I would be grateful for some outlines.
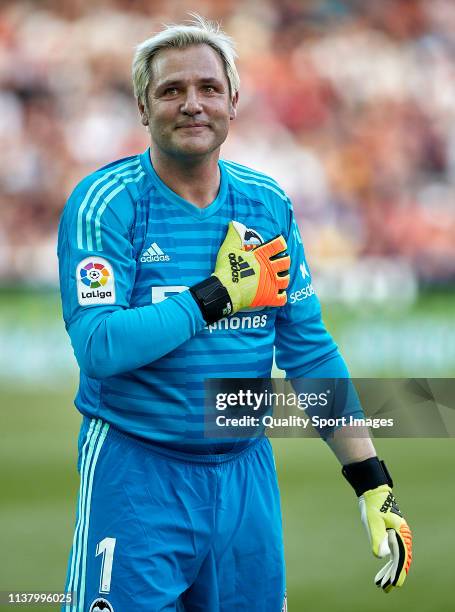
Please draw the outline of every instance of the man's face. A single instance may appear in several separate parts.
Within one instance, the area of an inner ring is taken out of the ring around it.
[[[238,96],[230,97],[229,86],[222,61],[218,54],[208,45],[202,44],[180,49],[163,49],[153,58],[152,77],[147,94],[147,109],[139,102],[143,125],[149,125],[152,144],[170,156],[187,158],[204,156],[218,149],[227,137],[230,120],[234,119]]]

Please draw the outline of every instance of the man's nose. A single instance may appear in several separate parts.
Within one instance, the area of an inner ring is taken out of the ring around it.
[[[199,99],[197,91],[193,88],[189,88],[186,93],[185,99],[180,109],[182,113],[187,114],[192,116],[202,111],[202,107]]]

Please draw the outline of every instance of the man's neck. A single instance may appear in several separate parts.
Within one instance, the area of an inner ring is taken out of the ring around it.
[[[161,180],[173,191],[187,201],[199,208],[205,208],[213,202],[218,194],[220,182],[220,173],[218,165],[219,150],[202,159],[194,161],[190,164],[185,160],[170,157],[165,155],[155,147],[152,146],[150,150],[151,161],[155,171]]]

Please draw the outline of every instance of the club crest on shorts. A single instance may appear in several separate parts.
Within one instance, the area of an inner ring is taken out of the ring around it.
[[[282,610],[281,612],[288,612],[287,601],[287,593],[285,593],[283,601]]]
[[[94,256],[86,258],[79,263],[76,270],[76,274],[78,301],[81,306],[99,304],[115,304],[115,284],[113,268],[109,262],[103,258]]]
[[[114,612],[114,610],[112,606],[106,599],[102,598],[96,598],[92,603],[89,609],[89,612]]]

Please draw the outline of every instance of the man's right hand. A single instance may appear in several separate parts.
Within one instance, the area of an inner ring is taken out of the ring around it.
[[[227,291],[231,300],[234,313],[245,308],[267,306],[282,306],[287,302],[286,289],[289,283],[290,256],[284,254],[287,247],[284,237],[280,235],[250,251],[245,250],[243,238],[246,230],[245,226],[235,221],[230,221],[227,234],[219,250],[213,275],[218,278]]]
[[[283,306],[287,302],[286,289],[289,284],[290,256],[285,254],[287,247],[284,237],[280,235],[251,250],[244,249],[244,236],[247,228],[239,222],[230,221],[228,231],[218,253],[214,273],[208,278],[190,288],[191,293],[198,304],[207,323],[210,324],[243,309],[268,306],[273,307]]]

